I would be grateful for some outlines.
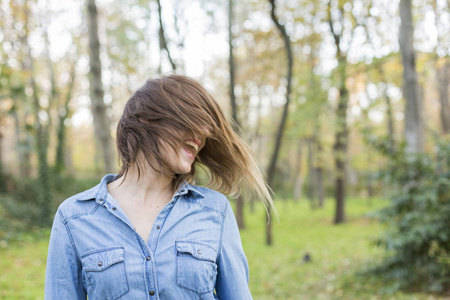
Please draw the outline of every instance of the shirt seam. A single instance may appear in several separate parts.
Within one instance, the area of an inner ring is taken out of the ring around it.
[[[225,213],[223,215],[221,226],[220,239],[218,253],[216,261],[216,263],[218,266],[220,261],[221,255],[221,251],[223,244],[223,237],[225,220],[227,216],[227,213],[228,199],[225,203],[225,210],[224,208]]]
[[[61,218],[63,222],[63,224],[69,237],[71,244],[77,258],[77,260],[80,264],[81,263],[81,259],[77,249],[74,242],[72,235],[69,228],[68,227],[68,219],[66,220],[64,216],[62,211],[60,209],[59,212]]]
[[[227,214],[222,211],[218,209],[200,204],[198,201],[195,201],[194,204],[199,205],[202,210],[215,212],[215,213],[219,214],[222,218],[225,218],[226,215]]]
[[[65,217],[63,218],[64,222],[64,224],[67,224],[70,220],[79,218],[80,217],[87,215],[92,215],[97,210],[100,205],[97,202],[96,204],[92,210],[84,212],[80,212],[67,217],[67,218]],[[60,212],[61,214],[63,213],[61,212]]]

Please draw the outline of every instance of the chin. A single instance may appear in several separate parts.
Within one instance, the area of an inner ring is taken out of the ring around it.
[[[192,168],[192,165],[188,165],[190,166],[180,166],[180,167],[176,173],[179,174],[185,175],[186,174],[190,173]]]

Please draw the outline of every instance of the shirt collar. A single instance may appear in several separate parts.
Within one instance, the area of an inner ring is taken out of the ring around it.
[[[102,202],[106,198],[108,194],[107,185],[108,184],[116,179],[117,175],[113,174],[108,174],[103,177],[100,183],[96,186],[77,195],[76,199],[80,201],[93,200]],[[174,195],[184,195],[190,192],[199,196],[203,198],[205,197],[203,193],[195,186],[189,184],[185,181],[177,191]]]
[[[199,188],[195,186],[190,184],[186,184],[186,186],[187,190],[194,194],[195,194],[203,198],[205,197],[203,193],[199,190]]]

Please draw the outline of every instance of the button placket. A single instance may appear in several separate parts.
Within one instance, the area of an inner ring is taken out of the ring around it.
[[[156,218],[150,234],[149,240],[147,241],[147,245],[153,253],[155,253],[156,249],[157,242],[159,238],[159,235],[162,234],[162,225],[165,221],[173,207],[176,200],[179,196],[177,193],[163,208],[159,213]]]
[[[136,230],[132,224],[126,216],[121,211],[118,206],[114,206],[117,205],[110,199],[108,199],[109,195],[110,194],[105,195],[107,196],[100,198],[103,199],[102,204],[107,210],[118,218],[123,222],[129,226],[133,231],[137,231]]]

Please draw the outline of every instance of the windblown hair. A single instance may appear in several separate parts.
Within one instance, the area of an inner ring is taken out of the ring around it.
[[[195,166],[199,164],[207,171],[209,178],[208,187],[233,196],[239,194],[243,188],[259,197],[267,208],[273,207],[271,195],[247,144],[235,133],[225,117],[221,109],[210,93],[198,82],[185,76],[173,75],[147,81],[128,101],[117,128],[117,147],[122,165],[118,177],[126,176],[131,166],[136,166],[139,177],[144,168],[148,165],[160,174],[172,177],[174,192],[186,181],[191,184],[195,176]],[[189,174],[176,174],[170,169],[169,164],[164,154],[165,150],[161,144],[162,140],[178,154],[184,143],[186,135],[206,137],[205,145],[197,155]]]

